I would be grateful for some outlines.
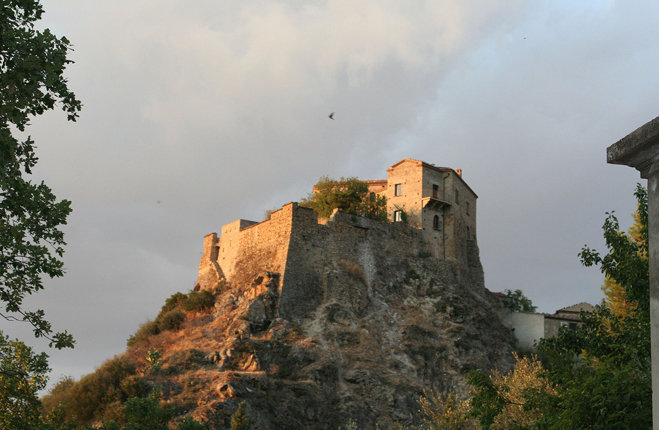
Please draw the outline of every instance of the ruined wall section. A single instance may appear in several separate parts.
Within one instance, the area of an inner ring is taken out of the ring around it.
[[[218,263],[218,242],[219,244],[217,233],[211,233],[204,237],[203,253],[200,260],[198,276],[194,289],[211,290],[223,280],[226,278]]]
[[[259,223],[246,220],[237,220],[222,227],[220,239],[215,233],[206,236],[204,243],[204,253],[201,259],[196,289],[212,289],[217,283],[216,279],[225,279],[232,283],[238,283],[251,282],[255,274],[265,271],[283,273],[286,263],[290,238],[293,208],[297,203],[289,203],[271,214],[271,218]]]

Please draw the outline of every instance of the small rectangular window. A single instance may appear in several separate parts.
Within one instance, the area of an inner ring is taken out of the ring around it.
[[[454,194],[454,198],[455,196],[454,200],[455,204],[459,204],[459,193],[457,189],[455,189]]]
[[[466,202],[466,214],[469,215],[470,215],[470,203],[468,202]]]
[[[395,184],[395,196],[399,196],[402,195],[402,184]]]
[[[394,222],[402,222],[402,212],[401,210],[398,210],[394,211]]]
[[[439,199],[439,186],[435,184],[433,184],[432,187],[432,197],[436,199]]]

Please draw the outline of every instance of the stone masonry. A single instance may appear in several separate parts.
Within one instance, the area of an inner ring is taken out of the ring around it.
[[[248,283],[258,274],[266,271],[281,274],[279,313],[288,318],[302,317],[316,306],[322,295],[321,287],[329,282],[325,268],[329,265],[341,264],[359,273],[367,285],[382,263],[430,255],[445,264],[466,284],[483,287],[483,276],[476,241],[476,195],[464,181],[459,171],[406,158],[388,168],[388,180],[365,181],[371,192],[386,195],[390,224],[336,211],[328,220],[319,221],[314,211],[293,202],[272,213],[270,219],[258,223],[246,220],[237,220],[222,227],[220,238],[215,232],[204,237],[204,252],[200,262],[196,289],[213,289],[223,281],[234,283]],[[400,222],[400,210],[407,214],[407,223]]]

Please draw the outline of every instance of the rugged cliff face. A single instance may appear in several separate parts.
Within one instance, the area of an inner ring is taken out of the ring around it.
[[[247,401],[249,414],[259,429],[337,429],[353,419],[362,428],[386,428],[394,423],[411,424],[417,419],[417,399],[425,390],[466,392],[465,374],[474,369],[508,368],[511,364],[512,335],[500,322],[495,313],[497,309],[483,285],[476,249],[471,245],[475,258],[468,264],[438,260],[417,249],[415,256],[385,258],[372,268],[367,260],[326,258],[319,260],[309,280],[311,296],[291,293],[285,301],[287,311],[282,313],[282,277],[279,273],[264,272],[236,277],[233,284],[221,283],[213,313],[189,314],[179,330],[163,332],[131,347],[126,354],[139,361],[151,347],[162,351],[164,364],[160,370],[149,375],[150,383],[162,389],[165,400],[185,405],[188,414],[217,428],[229,428],[231,415],[241,401]],[[295,280],[297,289],[304,289],[304,279],[299,275]]]

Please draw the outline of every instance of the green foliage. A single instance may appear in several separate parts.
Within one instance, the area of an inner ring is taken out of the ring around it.
[[[182,324],[185,320],[185,314],[181,310],[177,309],[173,309],[173,310],[160,314],[157,318],[155,322],[157,329],[157,333],[164,331],[171,330],[178,330]]]
[[[165,302],[165,303],[161,309],[160,314],[165,313],[180,307],[183,302],[187,299],[187,295],[180,292],[176,292],[176,293],[169,297]]]
[[[480,370],[471,372],[468,378],[468,382],[474,389],[471,399],[471,413],[480,423],[484,429],[489,429],[493,424],[495,419],[502,411],[505,405],[505,401],[489,376]]]
[[[647,256],[648,252],[648,212],[647,190],[638,183],[635,194],[637,201],[638,237],[634,238],[630,235],[620,231],[619,223],[613,212],[607,213],[607,217],[603,226],[605,242],[608,249],[607,253],[603,256],[597,251],[585,246],[579,254],[582,262],[585,266],[599,265],[602,273],[619,283],[624,288],[628,300],[637,302],[643,308],[649,308],[649,269]]]
[[[244,401],[239,404],[237,411],[231,416],[231,430],[249,430],[251,427],[251,420],[246,410],[247,408],[247,403],[248,402]]]
[[[154,389],[152,393],[146,398],[132,398],[127,400],[124,405],[124,409],[126,424],[122,430],[168,430],[167,424],[173,415],[173,411],[171,407],[161,407],[160,402],[161,397],[159,392]]]
[[[387,220],[386,201],[386,197],[375,194],[370,194],[368,190],[368,185],[354,177],[346,178],[342,178],[338,180],[331,179],[325,176],[320,178],[319,182],[314,187],[314,191],[301,201],[300,205],[312,208],[318,216],[326,218],[330,217],[335,208],[347,213],[362,216],[384,222]]]
[[[138,343],[145,341],[150,337],[164,331],[171,330],[179,330],[186,317],[183,311],[194,312],[204,312],[212,309],[215,302],[216,293],[204,290],[199,292],[192,292],[185,294],[178,292],[168,298],[162,308],[155,320],[144,323],[135,334],[131,335],[127,340],[127,346],[130,347]]]
[[[182,301],[181,306],[184,310],[189,311],[205,311],[213,307],[215,300],[215,295],[209,291],[205,290],[202,291],[189,293],[186,300]]]
[[[40,423],[40,411],[41,403],[37,396],[37,392],[45,387],[47,380],[47,374],[49,370],[46,353],[34,354],[31,348],[18,340],[11,341],[0,331],[0,428],[6,429],[35,428]]]
[[[207,426],[198,422],[190,417],[187,417],[180,422],[179,422],[177,426],[177,430],[207,430],[208,428]]]
[[[4,0],[0,9],[1,36],[0,51],[0,158],[0,216],[3,220],[0,230],[0,299],[4,304],[4,312],[0,314],[4,319],[24,321],[32,325],[34,337],[46,337],[55,348],[72,347],[74,342],[72,336],[66,332],[54,333],[42,310],[28,311],[23,308],[24,297],[43,289],[43,279],[47,277],[61,277],[63,273],[62,257],[65,244],[60,226],[66,223],[66,219],[71,210],[69,200],[57,201],[51,190],[43,181],[37,184],[31,182],[28,178],[37,162],[34,142],[29,136],[22,141],[14,135],[21,135],[32,118],[54,108],[58,101],[70,120],[75,120],[82,105],[68,89],[63,73],[67,64],[72,63],[67,58],[70,43],[65,37],[57,38],[48,29],[41,31],[35,29],[35,23],[43,15],[43,8],[37,0]]]
[[[162,357],[162,353],[158,349],[152,348],[146,352],[145,360],[148,364],[148,368],[145,370],[149,373],[157,373],[161,368],[163,364]]]
[[[518,289],[513,291],[507,289],[503,292],[507,295],[504,299],[504,303],[506,307],[513,311],[530,312],[534,312],[538,308],[533,305],[531,300],[524,295],[522,291]]]
[[[132,375],[124,378],[121,382],[119,387],[123,395],[122,396],[123,398],[142,397],[146,396],[149,392],[149,385],[144,378],[138,375]]]
[[[42,417],[42,421],[37,429],[42,430],[80,430],[84,428],[75,421],[67,421],[64,407],[60,405],[50,411]],[[87,430],[87,428],[83,429]]]
[[[130,336],[127,340],[127,346],[130,347],[138,343],[145,341],[150,337],[159,333],[160,331],[158,324],[154,321],[148,321],[141,325],[137,332]]]

